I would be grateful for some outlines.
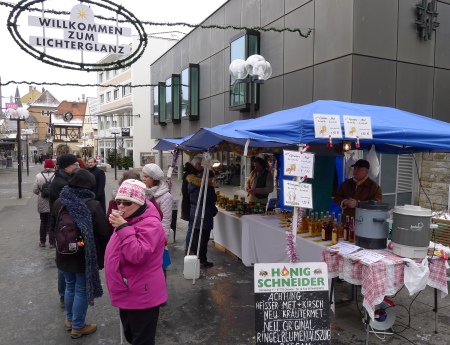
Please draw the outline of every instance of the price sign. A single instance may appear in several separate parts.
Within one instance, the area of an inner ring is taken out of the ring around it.
[[[314,129],[316,138],[342,138],[342,132],[341,127],[340,116],[338,115],[318,114],[314,114]]]
[[[327,264],[321,262],[310,262],[306,263],[282,263],[254,264],[255,318],[256,344],[285,345],[291,344],[302,345],[329,345],[331,341],[330,322],[330,312],[328,290]]]
[[[301,153],[296,151],[292,151],[284,150],[284,167],[285,165],[284,174],[286,176],[298,176],[302,177],[307,176],[307,178],[314,178],[314,154],[310,153]]]
[[[343,115],[344,123],[345,137],[348,138],[371,139],[373,138],[372,131],[371,120],[370,116],[353,116]]]
[[[298,207],[311,209],[313,208],[312,195],[312,185],[307,183],[302,183],[294,181],[287,180],[283,180],[283,184],[284,206],[294,206]]]

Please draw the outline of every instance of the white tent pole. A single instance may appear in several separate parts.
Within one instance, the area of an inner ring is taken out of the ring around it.
[[[193,235],[196,222],[198,214],[200,201],[203,193],[203,188],[205,181],[205,170],[204,168],[203,172],[201,184],[200,188],[199,195],[197,202],[196,210],[195,212],[194,221],[192,225],[192,229],[190,239],[188,248],[187,253],[187,255],[189,255],[192,242]]]
[[[205,181],[204,187],[202,211],[200,229],[198,241],[197,246],[197,258],[199,255],[199,251],[202,235],[203,230],[203,226],[205,211],[205,207],[206,203],[208,186],[209,180],[209,162],[206,163],[206,167],[204,170],[206,171],[205,176],[206,176]],[[194,274],[193,283],[194,285],[195,283],[195,276]],[[196,265],[198,264],[198,260],[196,260]],[[195,265],[195,268],[194,272],[195,272],[197,268]]]

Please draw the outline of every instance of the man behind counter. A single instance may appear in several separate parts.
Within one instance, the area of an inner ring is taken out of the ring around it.
[[[273,191],[274,187],[273,176],[271,172],[267,168],[267,163],[264,159],[260,157],[256,157],[253,161],[254,168],[250,174],[245,184],[245,188],[248,194],[248,202],[256,202],[258,201],[262,204],[267,204],[268,200],[268,195]]]
[[[353,178],[345,181],[340,185],[333,197],[334,202],[342,208],[342,220],[345,221],[345,216],[355,217],[355,209],[358,205],[359,202],[373,200],[380,202],[382,201],[382,192],[379,185],[368,177],[370,166],[370,164],[367,160],[361,159],[351,166],[354,168],[353,173]]]

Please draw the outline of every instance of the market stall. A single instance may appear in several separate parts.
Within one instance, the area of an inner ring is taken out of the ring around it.
[[[300,155],[305,153],[320,156],[333,156],[342,155],[344,144],[351,150],[368,150],[374,146],[377,153],[410,154],[421,152],[450,152],[450,124],[426,117],[392,108],[334,101],[317,101],[304,106],[281,111],[255,119],[238,121],[212,128],[202,128],[191,137],[178,145],[179,149],[200,148],[211,151],[221,146],[226,142],[231,150],[237,147],[245,156],[273,148],[290,150]],[[300,206],[309,209],[314,208],[311,188],[304,182],[306,178],[313,178],[314,169],[309,168],[309,173],[302,175],[304,167],[297,169],[296,164],[292,163],[279,172],[289,178],[278,186],[285,197],[284,206],[294,206],[294,210],[289,228],[282,224],[276,215],[266,215],[242,213],[237,216],[223,212],[219,212],[214,231],[215,241],[242,259],[245,265],[250,265],[260,262],[276,262],[321,261],[321,255],[329,242],[303,235],[297,235],[297,231],[301,226]],[[365,275],[361,275],[361,282],[356,279],[350,283],[364,285],[363,292],[369,298],[364,304],[372,316],[372,304],[377,302],[379,297],[372,299],[369,285],[364,284]],[[431,285],[444,291],[442,282],[446,274],[440,268],[431,280]],[[394,264],[392,269],[396,278],[394,285],[402,284],[396,271],[402,269],[401,265]],[[295,163],[300,162],[303,158],[297,155]],[[335,275],[330,262],[329,273]],[[395,261],[390,255],[387,260]],[[385,270],[391,271],[389,264]],[[388,292],[383,290],[380,296]],[[364,266],[359,271],[368,268]]]

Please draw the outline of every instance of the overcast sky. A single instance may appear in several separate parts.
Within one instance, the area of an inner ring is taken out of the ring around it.
[[[22,50],[12,38],[6,25],[12,7],[0,6],[0,41],[2,45],[2,52],[0,56],[0,75],[2,83],[10,81],[48,82],[90,84],[96,84],[96,73],[89,73],[64,69],[41,62]],[[118,4],[122,4],[141,21],[166,22],[172,23],[181,22],[196,24],[200,23],[223,4],[227,0],[124,0],[120,1],[111,0]],[[87,97],[96,97],[96,88],[58,86],[36,86],[39,91],[44,87],[48,90],[60,101],[81,99],[82,93]],[[18,22],[20,35],[28,42],[30,36],[42,36],[42,28],[28,26],[28,16],[41,16],[39,12],[25,12],[20,15]],[[72,0],[48,0],[44,2],[46,9],[68,12],[80,2]],[[80,52],[58,49],[47,49],[46,53],[59,58],[80,62],[81,56]],[[16,84],[2,87],[2,108],[5,102],[9,102],[9,96],[15,94]],[[143,25],[147,34],[181,29],[177,28]],[[107,55],[100,53],[84,53],[84,61],[91,62],[97,62]],[[95,15],[100,14],[106,17],[115,17],[115,13],[106,11],[94,5],[92,9]],[[53,30],[47,29],[45,36],[55,38],[63,38],[63,30]],[[65,20],[70,20],[69,15],[45,14],[46,17]],[[29,86],[22,83],[19,87],[20,96],[24,96],[28,92]],[[108,35],[99,35],[99,43],[114,43],[108,41]],[[119,44],[126,44],[131,43],[131,38],[121,38]],[[120,26],[132,28],[135,33],[133,25],[121,23]],[[101,21],[102,24],[115,25],[110,22]],[[11,1],[14,5],[20,1]],[[33,6],[41,8],[40,4]],[[178,34],[179,39],[184,35]],[[188,28],[183,31],[188,32]],[[152,49],[148,45],[147,49]]]

